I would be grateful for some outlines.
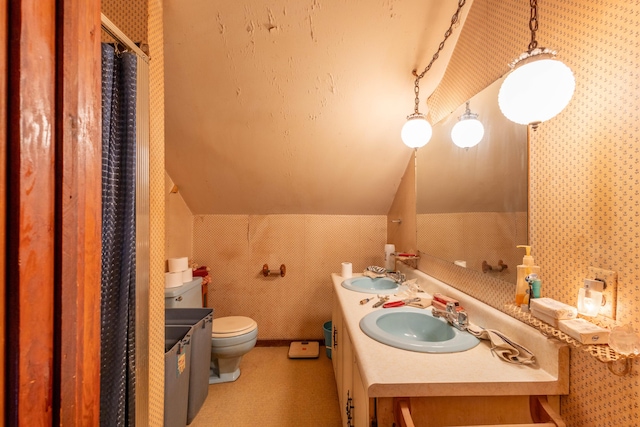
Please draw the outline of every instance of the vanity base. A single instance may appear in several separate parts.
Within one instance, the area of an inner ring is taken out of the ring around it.
[[[500,396],[488,396],[486,397],[428,397],[384,398],[370,399],[369,405],[370,409],[376,408],[378,425],[412,426],[417,425],[428,427],[457,426],[506,426],[519,427],[566,426],[558,414],[559,396]],[[372,419],[375,415],[372,410],[371,415]]]

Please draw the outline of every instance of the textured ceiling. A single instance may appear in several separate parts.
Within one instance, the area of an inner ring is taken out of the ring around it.
[[[432,0],[260,1],[164,0],[166,147],[166,169],[194,214],[387,214],[412,152],[398,137],[406,116],[414,111],[413,68],[424,69],[437,49],[458,5],[456,0]],[[426,112],[425,101],[441,78],[472,2],[468,0],[452,35],[438,59],[420,83],[421,112]]]

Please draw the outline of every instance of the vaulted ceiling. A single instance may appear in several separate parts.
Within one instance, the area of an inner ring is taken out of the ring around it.
[[[400,129],[414,107],[414,69],[423,70],[436,52],[459,2],[452,0],[357,0],[257,1],[164,0],[166,170],[194,214],[387,214],[412,152],[400,140]],[[427,96],[437,87],[472,2],[468,0],[439,58],[420,83],[420,110],[425,113]]]

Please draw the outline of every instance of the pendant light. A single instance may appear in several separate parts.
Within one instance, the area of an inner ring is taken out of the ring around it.
[[[416,78],[414,83],[415,101],[414,113],[407,116],[407,121],[404,125],[401,131],[401,139],[408,147],[416,149],[421,147],[427,144],[431,138],[432,134],[432,129],[431,125],[427,120],[425,115],[419,112],[419,82],[424,76],[439,56],[440,51],[443,49],[446,41],[453,31],[453,27],[458,21],[458,16],[460,11],[466,2],[466,0],[458,0],[458,6],[456,11],[451,20],[451,25],[445,33],[443,41],[439,45],[438,49],[427,66],[422,73],[418,74],[416,68],[411,72]]]
[[[459,117],[459,121],[453,126],[451,133],[451,137],[455,145],[462,148],[469,148],[478,144],[482,139],[484,135],[484,128],[482,123],[478,119],[478,114],[471,113],[469,106],[469,101],[467,101],[465,113]]]
[[[512,69],[502,83],[498,97],[499,106],[503,114],[513,122],[526,125],[531,124],[535,130],[538,124],[552,118],[558,114],[567,106],[573,95],[575,88],[575,80],[571,69],[563,63],[555,58],[557,52],[543,47],[538,47],[536,39],[536,32],[538,28],[537,0],[530,0],[531,14],[529,25],[531,32],[531,40],[527,50],[509,65]]]

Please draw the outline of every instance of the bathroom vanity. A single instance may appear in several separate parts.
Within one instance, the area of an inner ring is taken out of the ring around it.
[[[413,421],[420,425],[432,426],[477,425],[534,425],[537,417],[530,414],[532,403],[536,412],[541,404],[557,417],[560,395],[569,394],[569,350],[566,344],[547,338],[531,327],[417,270],[406,269],[407,279],[416,277],[421,287],[429,294],[438,292],[456,299],[464,306],[472,323],[482,327],[498,330],[533,352],[538,362],[534,365],[509,364],[493,354],[489,341],[482,340],[478,345],[467,351],[439,354],[408,351],[383,344],[364,334],[358,324],[364,316],[375,310],[394,310],[394,308],[372,308],[377,296],[353,291],[340,286],[344,278],[333,273],[332,357],[342,415],[343,426],[391,426],[394,421],[394,413],[411,411]],[[359,301],[372,295],[373,300],[362,306]],[[396,425],[405,425],[396,419]]]

